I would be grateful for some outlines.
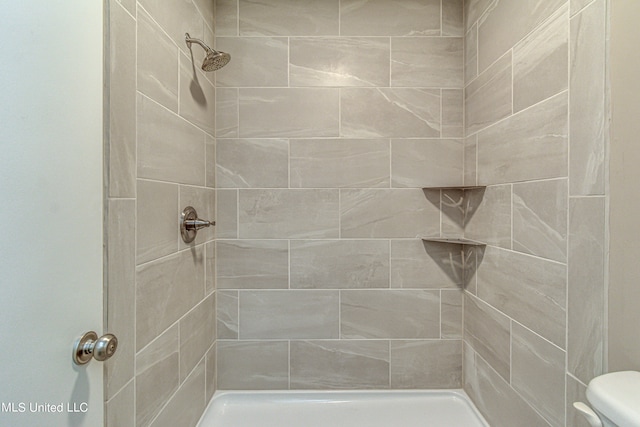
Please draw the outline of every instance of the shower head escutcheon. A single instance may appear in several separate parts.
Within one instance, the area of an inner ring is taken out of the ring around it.
[[[190,37],[189,33],[185,33],[185,40],[188,47],[191,48],[191,44],[194,43],[198,44],[206,51],[206,56],[203,61],[202,70],[207,71],[214,71],[218,70],[226,65],[230,61],[231,57],[228,53],[216,51],[205,44],[202,40]]]

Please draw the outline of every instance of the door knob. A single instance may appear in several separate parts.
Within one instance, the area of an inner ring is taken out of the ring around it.
[[[189,206],[183,210],[181,215],[180,228],[182,238],[185,243],[191,243],[196,237],[198,230],[207,227],[215,225],[215,221],[210,221],[199,219],[196,211],[193,207]]]
[[[73,352],[73,361],[78,365],[83,365],[89,362],[93,358],[99,361],[104,361],[112,357],[116,350],[118,345],[118,339],[112,334],[106,334],[99,338],[95,331],[89,331],[75,342]]]

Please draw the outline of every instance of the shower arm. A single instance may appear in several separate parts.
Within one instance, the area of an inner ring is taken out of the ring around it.
[[[209,51],[210,50],[214,52],[215,53],[219,53],[216,50],[211,48],[207,45],[201,40],[196,38],[192,38],[189,34],[190,33],[185,33],[185,40],[188,45],[189,49],[190,48],[192,43],[195,43],[200,45],[205,51]]]

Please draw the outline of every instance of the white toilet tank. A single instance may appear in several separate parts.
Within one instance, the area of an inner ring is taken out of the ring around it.
[[[599,414],[604,426],[627,427],[640,427],[640,372],[632,371],[623,371],[610,373],[596,377],[589,384],[586,393],[587,399],[595,411]]]

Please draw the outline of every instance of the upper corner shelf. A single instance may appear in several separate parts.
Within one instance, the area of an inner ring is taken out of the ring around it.
[[[425,190],[471,190],[484,189],[487,187],[485,186],[430,186],[428,187],[421,187]]]
[[[437,237],[421,236],[420,238],[424,241],[431,242],[446,243],[457,244],[465,246],[486,246],[485,243],[463,238],[457,237]]]

